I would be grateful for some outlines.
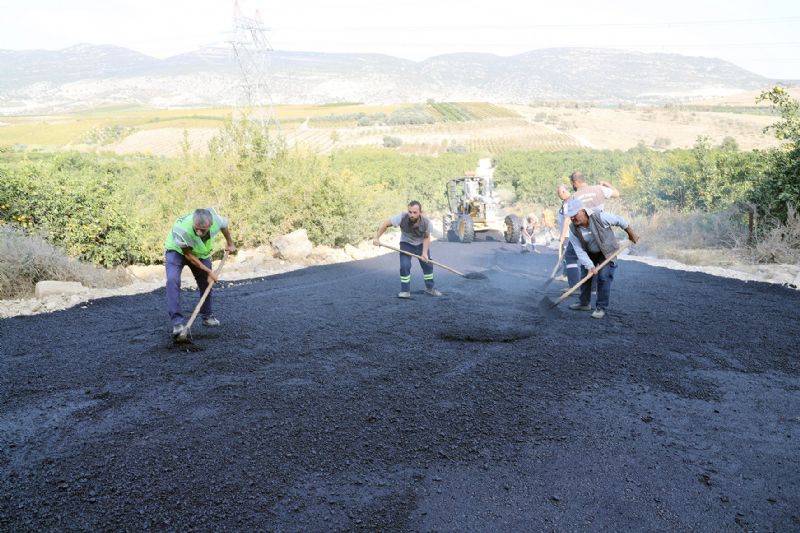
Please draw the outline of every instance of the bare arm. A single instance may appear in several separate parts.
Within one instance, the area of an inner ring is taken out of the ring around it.
[[[208,279],[209,283],[218,281],[217,277],[212,270],[205,266],[193,253],[191,248],[183,248],[183,254],[186,260],[194,266],[208,274]]]
[[[388,227],[392,225],[391,220],[387,219],[381,225],[372,243],[376,246],[380,246],[380,239]]]
[[[221,231],[224,236],[226,240],[226,252],[233,252],[237,249],[230,233],[228,227],[226,227],[221,229]]]
[[[426,234],[425,238],[423,239],[422,248],[422,257],[425,262],[428,262],[428,253],[430,245],[431,239],[430,234]]]
[[[629,238],[633,243],[637,243],[639,239],[639,235],[635,233],[631,226],[628,226],[624,231],[626,232]]]
[[[600,185],[609,189],[612,191],[611,194],[610,198],[618,198],[620,195],[619,191],[608,182],[606,181],[602,181],[601,180]]]

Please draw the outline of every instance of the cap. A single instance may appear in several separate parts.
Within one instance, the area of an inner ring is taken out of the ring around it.
[[[579,199],[574,198],[569,200],[566,207],[566,214],[568,217],[572,217],[576,215],[581,209],[584,209],[583,203]]]

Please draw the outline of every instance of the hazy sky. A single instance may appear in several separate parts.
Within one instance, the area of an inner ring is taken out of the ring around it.
[[[601,47],[715,57],[727,60],[756,73],[773,78],[800,78],[800,0],[738,0],[716,1],[688,0],[556,1],[494,0],[481,2],[468,0],[288,0],[240,0],[243,13],[253,16],[257,8],[270,31],[267,35],[274,49],[331,52],[372,52],[419,60],[438,54],[465,51],[510,55],[541,48],[569,46]],[[159,58],[210,45],[220,45],[232,36],[233,4],[232,0],[0,0],[0,49],[58,49],[82,42],[121,45]]]

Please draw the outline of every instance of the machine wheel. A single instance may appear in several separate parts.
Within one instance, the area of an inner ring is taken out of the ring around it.
[[[458,240],[454,229],[454,225],[451,220],[451,216],[445,216],[443,219],[443,238],[448,242],[457,242]]]
[[[453,230],[458,241],[462,243],[471,243],[474,239],[474,226],[472,218],[467,215],[459,215],[453,225]]]
[[[510,214],[505,217],[505,225],[504,238],[507,243],[518,243],[520,240],[522,224],[516,214]]]

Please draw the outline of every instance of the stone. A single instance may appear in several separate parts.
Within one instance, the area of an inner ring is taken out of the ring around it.
[[[364,250],[349,244],[344,246],[344,252],[354,260],[359,260],[366,259],[369,257]]]
[[[313,245],[309,239],[305,229],[300,229],[285,235],[277,238],[272,241],[272,245],[280,258],[288,261],[305,259],[313,252]]]
[[[51,296],[64,296],[83,293],[86,289],[80,282],[70,282],[46,280],[47,281],[41,281],[36,284],[35,293],[36,298],[40,299]]]
[[[241,264],[251,262],[255,259],[256,255],[254,251],[250,250],[239,250],[236,255],[231,258],[231,263]]]

